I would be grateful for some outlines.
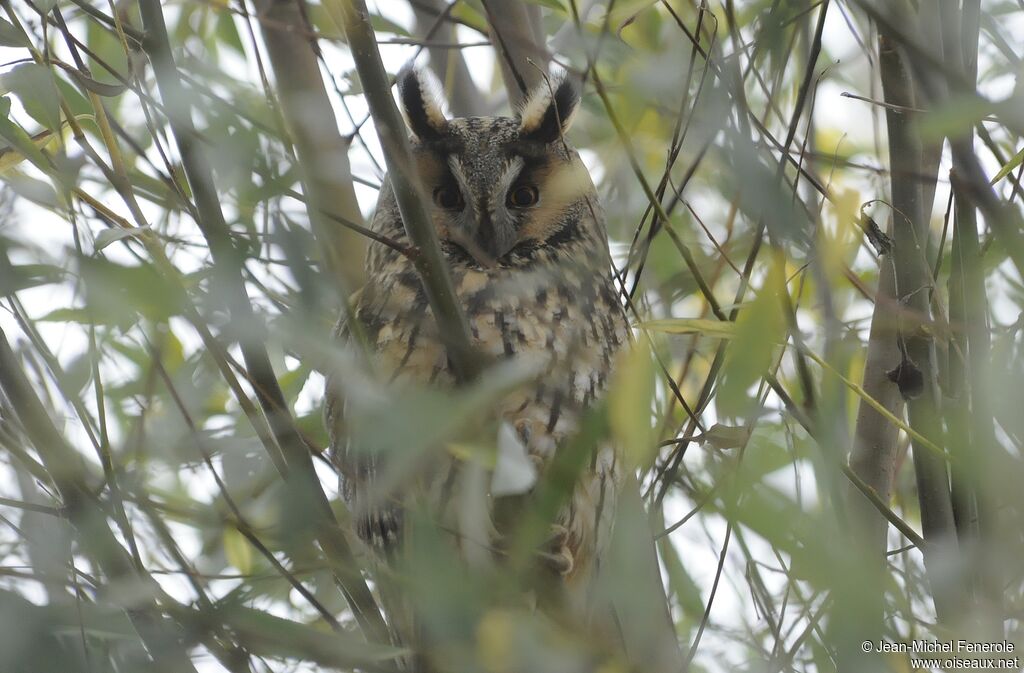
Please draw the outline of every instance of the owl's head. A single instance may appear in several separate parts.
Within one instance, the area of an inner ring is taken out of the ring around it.
[[[439,238],[451,261],[483,267],[508,267],[529,264],[541,254],[549,256],[606,244],[600,218],[595,216],[594,186],[576,151],[567,144],[564,135],[572,123],[580,101],[579,91],[567,76],[555,76],[532,93],[515,117],[448,118],[435,81],[423,71],[407,68],[397,78],[402,109],[412,133],[412,148],[425,194],[431,199],[432,216]]]

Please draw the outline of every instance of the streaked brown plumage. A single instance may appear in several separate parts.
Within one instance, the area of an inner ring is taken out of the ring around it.
[[[627,342],[628,329],[613,286],[603,215],[591,180],[578,155],[563,139],[579,101],[574,85],[564,78],[535,93],[517,117],[445,118],[419,72],[405,71],[398,80],[402,104],[413,133],[414,156],[425,193],[433,197],[432,215],[459,298],[465,308],[475,347],[492,358],[530,360],[545,372],[532,390],[515,392],[503,400],[500,411],[532,458],[542,467],[578,429],[583,413],[603,396],[617,351]],[[356,315],[365,328],[381,373],[393,379],[445,385],[452,381],[444,349],[415,269],[409,259],[385,245],[373,244],[368,257],[366,285],[357,302]],[[556,519],[567,531],[552,560],[569,588],[578,586],[584,595],[609,534],[620,472],[616,450],[607,446],[597,452],[578,484],[573,498]],[[360,537],[380,547],[399,541],[403,501],[395,492],[385,501],[371,496],[374,480],[383,468],[373,457],[349,450],[340,423],[343,400],[329,380],[327,396],[327,417],[332,447],[343,476],[345,496],[357,517]],[[393,193],[385,183],[371,225],[375,231],[403,244],[407,241]],[[452,467],[448,464],[432,466],[433,480],[442,483]],[[348,338],[344,324],[339,324],[338,337]]]

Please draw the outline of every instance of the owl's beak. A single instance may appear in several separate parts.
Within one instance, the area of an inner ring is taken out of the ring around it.
[[[449,230],[450,240],[459,246],[483,267],[494,267],[498,261],[512,250],[518,241],[514,227],[510,224],[503,223],[486,210],[481,210],[479,215]]]
[[[517,242],[516,233],[511,226],[495,219],[490,212],[484,211],[479,218],[475,234],[473,238],[477,247],[489,256],[492,262],[500,259],[510,252]]]

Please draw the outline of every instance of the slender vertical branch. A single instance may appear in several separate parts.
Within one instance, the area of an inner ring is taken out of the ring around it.
[[[963,553],[968,557],[965,565],[971,569],[971,584],[977,601],[988,602],[991,609],[1002,602],[999,574],[985,553],[986,543],[993,543],[991,526],[993,517],[985,482],[994,451],[998,450],[988,390],[990,378],[990,331],[983,264],[978,237],[977,209],[969,188],[960,176],[971,168],[964,165],[965,151],[954,154],[950,177],[956,205],[954,223],[950,285],[950,321],[954,328],[951,355],[951,386],[956,407],[950,414],[956,425],[959,443],[950,448],[960,459],[952,475],[956,523]],[[976,82],[980,13],[980,0],[967,0],[961,9],[947,0],[942,5],[943,57],[947,68],[962,73],[966,82]],[[967,122],[956,133],[952,141],[973,153],[975,128]]]
[[[903,415],[904,402],[899,390],[888,378],[887,373],[901,358],[897,342],[896,319],[895,274],[892,266],[883,257],[868,340],[862,386],[868,395],[898,417]],[[861,401],[858,408],[854,441],[849,460],[850,469],[886,503],[890,500],[898,454],[898,428],[887,420],[871,405]],[[859,497],[851,485],[849,501],[855,509],[855,517],[863,523],[864,541],[880,561],[886,550],[887,521],[877,515],[870,503]]]
[[[893,385],[887,373],[901,360],[897,327],[899,308],[896,293],[894,268],[887,255],[880,258],[879,279],[875,297],[862,384],[866,393],[897,417],[903,417],[904,401],[897,386]],[[869,404],[861,402],[858,409],[854,440],[849,460],[850,469],[886,503],[890,500],[899,454],[898,437],[899,429]],[[874,513],[874,507],[850,489],[850,502],[856,509],[855,515],[863,526],[864,541],[881,562],[886,550],[886,522]],[[934,142],[923,146],[920,171],[918,175],[923,215],[927,218],[932,209],[942,148],[942,142]],[[922,13],[922,32],[930,41],[942,39],[937,17]],[[892,235],[892,219],[887,234]]]
[[[927,257],[929,234],[918,177],[922,164],[922,145],[910,114],[899,109],[915,109],[914,83],[893,42],[883,35],[879,43],[879,60],[883,93],[887,103],[897,106],[886,110],[892,188],[894,241],[891,263],[894,267],[896,296],[899,305],[897,343],[902,357],[892,374],[907,404],[911,426],[933,438],[941,436],[943,425],[940,413],[936,363],[933,340],[923,323],[930,321],[932,285]],[[914,463],[924,536],[926,541],[925,559],[936,609],[941,621],[951,621],[956,613],[958,604],[953,587],[943,578],[941,564],[955,556],[955,533],[948,478],[944,461],[913,441]]]
[[[464,57],[461,51],[435,46],[438,42],[454,42],[456,36],[454,24],[444,21],[447,3],[443,0],[423,0],[411,3],[415,15],[417,35],[430,42],[428,49],[430,65],[443,84],[447,98],[455,114],[459,116],[479,116],[485,113],[484,98],[473,83]]]
[[[951,93],[968,98],[977,98],[976,81],[967,80],[961,68],[948,68],[944,63],[940,40],[923,45],[913,35],[906,33],[906,26],[912,26],[916,20],[908,15],[902,2],[876,6],[869,0],[854,0],[877,23],[879,28],[906,52],[906,67],[913,72],[921,103],[936,107],[948,102]],[[971,143],[963,136],[953,136],[948,139],[952,157],[959,165],[959,171],[967,194],[984,216],[989,226],[1006,251],[1019,274],[1024,275],[1024,218],[1018,210],[1002,202],[991,186]],[[959,31],[953,30],[955,42],[961,41],[957,33],[968,30],[968,25],[961,25]]]
[[[486,11],[492,41],[499,54],[499,62],[511,105],[516,108],[525,100],[526,96],[542,82],[550,57],[545,45],[545,37],[539,29],[540,7],[518,0],[482,0]]]
[[[301,0],[254,0],[260,18],[259,24],[279,94],[277,98],[290,136],[294,145],[310,218],[316,236],[323,242],[325,262],[332,275],[342,283],[343,297],[362,283],[366,242],[364,237],[337,224],[337,220],[362,223],[348,159],[349,142],[340,135],[332,106],[323,82],[315,51],[316,45],[300,7]]]
[[[418,250],[414,260],[456,377],[463,382],[475,378],[481,367],[480,358],[471,346],[468,325],[464,312],[457,299],[452,281],[420,189],[419,180],[414,171],[407,130],[390,92],[390,83],[382,63],[364,0],[329,0],[327,8],[345,33],[382,147],[388,171],[388,179],[395,195],[406,233]]]
[[[216,286],[221,289],[233,319],[245,327],[238,330],[243,359],[261,407],[282,450],[289,470],[286,480],[294,495],[311,501],[311,529],[324,552],[334,574],[368,639],[380,642],[388,642],[387,630],[376,603],[360,572],[350,548],[340,529],[314,469],[308,446],[296,429],[283,392],[277,380],[264,345],[252,328],[257,324],[243,280],[244,254],[234,246],[221,209],[211,169],[192,122],[190,105],[171,53],[170,44],[159,0],[140,0],[139,4],[146,33],[144,48],[152,63],[157,82],[181,157],[184,171],[194,194],[198,216],[197,223],[211,250]]]

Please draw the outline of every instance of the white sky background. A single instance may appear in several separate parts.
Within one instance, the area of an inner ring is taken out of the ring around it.
[[[816,95],[816,124],[841,130],[853,142],[871,143],[874,131],[870,104],[839,95],[846,90],[866,95],[864,56],[839,10],[847,7],[834,4],[827,18],[823,42],[833,63],[831,76],[822,83]],[[713,581],[725,527],[723,519],[712,514],[695,517],[671,537],[706,601]],[[16,221],[1,223],[11,238],[30,238],[49,250],[55,263],[67,259],[72,245],[69,226],[64,220],[19,199]],[[745,556],[734,547],[727,558],[725,576],[715,599],[711,621],[726,629],[759,619],[752,609],[749,590],[743,581]],[[65,366],[84,351],[86,346],[81,329],[61,323],[38,323],[44,338]],[[57,307],[69,306],[75,294],[69,285],[51,284],[18,293],[30,314],[37,317]],[[718,638],[713,631],[706,634],[697,660],[709,669],[727,671],[745,660],[747,652],[729,652],[731,640]],[[488,47],[475,47],[464,51],[474,80],[483,87],[490,82],[494,68],[493,51]],[[368,2],[373,10],[404,26],[412,27],[412,14],[404,2]],[[388,72],[396,72],[416,49],[410,46],[382,45],[381,52]],[[239,79],[259,82],[251,60],[227,57],[221,63]],[[328,44],[324,51],[335,75],[351,70],[351,60],[345,50]],[[357,144],[350,154],[354,174],[374,178],[373,162]],[[817,504],[813,473],[805,463],[799,465],[803,498],[809,508]],[[190,485],[198,498],[212,500],[216,487],[204,471],[197,471]],[[683,517],[694,505],[684,497],[672,496],[666,507],[667,524]],[[999,322],[1015,321],[1017,308],[996,293],[994,307]],[[1020,14],[1006,18],[1005,33],[1018,38],[1010,44],[1024,44],[1024,21]],[[1015,84],[1011,79],[992,82],[983,93],[994,100],[1007,97]],[[363,212],[369,216],[377,197],[376,190],[357,183],[356,190]],[[0,324],[13,342],[22,339],[22,333],[5,307],[0,310]],[[184,553],[197,555],[199,542],[188,528],[176,527]],[[0,465],[0,494],[19,498],[12,474]],[[174,594],[186,600],[191,595],[185,583],[161,575],[160,581]],[[748,538],[754,558],[773,559],[772,549],[751,534]],[[78,420],[67,410],[64,428],[70,437],[85,445]],[[323,381],[314,375],[299,404],[312,404]],[[0,71],[7,71],[11,59],[24,57],[24,51],[0,48]],[[188,353],[202,346],[189,329],[176,330]],[[371,122],[362,134],[379,163],[383,163]],[[794,477],[791,466],[787,472],[770,477],[776,487],[793,489]],[[949,188],[942,178],[935,201],[935,213],[941,218]],[[605,172],[598,156],[581,148],[583,157],[595,175]],[[361,120],[366,113],[365,103],[356,96],[347,101],[354,117]],[[688,194],[696,210],[701,213],[717,211],[698,194]],[[687,463],[698,469],[706,458],[695,446],[688,453]],[[119,213],[123,204],[109,191],[102,200]],[[339,128],[345,135],[353,129],[338,105]],[[41,594],[29,582],[21,585],[31,599],[41,599]],[[213,660],[200,662],[200,671],[220,671],[220,667]],[[878,192],[879,181],[866,178],[864,193]],[[990,176],[998,170],[986,153],[980,153]],[[461,41],[476,41],[479,37],[463,28],[458,36]],[[686,317],[695,304],[681,303],[679,317]],[[0,507],[0,513],[17,521],[17,511]],[[0,522],[0,540],[10,537],[11,531]],[[117,260],[116,245],[106,248],[106,253]],[[855,85],[839,84],[837,79],[854,78]],[[870,305],[864,303],[863,316],[870,316]],[[944,176],[949,167],[947,158],[939,175]],[[708,426],[716,420],[712,412],[707,415]],[[325,484],[333,485],[334,477],[325,475]],[[18,563],[11,559],[0,559],[0,564]],[[612,243],[614,249],[621,250],[621,241]],[[24,118],[15,102],[15,115]],[[774,575],[765,572],[765,579],[771,581]],[[819,68],[827,64],[823,53]],[[108,374],[116,380],[117,371]],[[816,326],[806,321],[808,329]]]

